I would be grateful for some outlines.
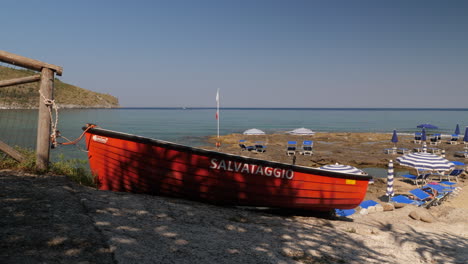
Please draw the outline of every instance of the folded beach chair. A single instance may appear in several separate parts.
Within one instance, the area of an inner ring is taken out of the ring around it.
[[[422,133],[420,132],[415,132],[414,141],[414,143],[421,144]]]
[[[451,138],[449,142],[451,144],[458,144],[458,138],[459,138],[458,134],[452,134]]]
[[[435,200],[435,196],[428,193],[418,188],[419,189],[414,189],[408,192],[415,196],[415,200],[422,202],[422,204],[418,205],[427,208],[428,208],[432,205]]]
[[[247,146],[246,144],[246,140],[239,140],[239,145],[241,149],[241,151],[250,151],[255,149],[255,147],[253,146]]]
[[[258,142],[255,142],[255,151],[259,153],[262,153],[266,151],[266,145],[264,145],[264,143],[260,141],[256,141]]]
[[[286,151],[288,156],[295,155],[296,151],[297,143],[296,141],[289,141],[288,140],[287,145]]]
[[[303,141],[302,148],[302,154],[305,155],[312,155],[313,153],[313,141],[308,140],[304,140],[306,141]]]

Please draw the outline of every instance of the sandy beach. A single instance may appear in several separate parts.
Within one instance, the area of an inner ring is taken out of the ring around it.
[[[440,205],[426,209],[409,205],[390,211],[378,211],[363,215],[358,213],[346,218],[333,217],[326,214],[297,212],[263,208],[225,207],[172,198],[102,191],[76,184],[63,176],[37,175],[5,170],[0,172],[0,263],[7,263],[465,263],[468,258],[468,189],[466,175],[461,176],[457,185],[462,189]],[[313,167],[337,162],[356,166],[383,167],[398,155],[385,154],[382,149],[391,147],[390,135],[363,133],[318,133],[311,138],[314,142],[314,156],[297,155],[296,163]],[[288,135],[269,135],[262,138],[246,138],[250,141],[261,140],[267,142],[268,152],[260,154],[246,153],[242,155],[265,155],[263,158],[286,162],[291,159],[284,152],[285,142],[293,139]],[[385,179],[379,179],[369,187],[366,198],[385,204]],[[222,151],[239,154],[238,141],[244,135],[230,135],[222,138]],[[396,178],[395,189],[397,194],[406,192],[416,186]],[[443,144],[437,147],[446,149],[447,158],[454,161],[453,152],[462,149],[462,145]],[[409,138],[401,137],[398,147],[417,147]],[[301,143],[304,137],[297,137]]]

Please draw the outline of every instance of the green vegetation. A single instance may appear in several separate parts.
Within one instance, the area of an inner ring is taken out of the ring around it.
[[[58,162],[51,163],[48,174],[59,175],[63,175],[80,184],[87,186],[96,187],[96,184],[93,176],[87,168],[87,163],[85,160],[73,159],[69,160],[65,160],[63,156],[60,156]],[[7,155],[0,151],[0,169],[6,169],[17,170],[37,174],[43,174],[47,172],[43,171],[36,170],[35,163],[36,159],[34,151],[25,149],[15,148],[26,157],[23,162],[18,162]]]
[[[119,103],[117,98],[108,94],[97,93],[75,86],[63,82],[56,78],[55,80],[54,91],[55,102],[62,108],[112,108],[119,107]],[[0,108],[37,108],[39,100],[38,83],[30,83],[0,88]],[[0,66],[0,80],[6,80],[34,75],[39,73],[28,70],[21,70]]]

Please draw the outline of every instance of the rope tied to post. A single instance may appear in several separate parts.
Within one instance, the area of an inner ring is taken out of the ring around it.
[[[57,128],[58,126],[58,110],[59,108],[53,99],[46,98],[41,91],[40,89],[39,91],[40,94],[43,99],[44,104],[46,105],[49,112],[49,116],[51,121],[51,133],[50,137],[51,141],[51,148],[53,148],[57,147],[58,143],[57,141],[57,137],[61,135]],[[55,114],[55,119],[54,121],[54,116],[52,112],[52,108],[54,110]]]

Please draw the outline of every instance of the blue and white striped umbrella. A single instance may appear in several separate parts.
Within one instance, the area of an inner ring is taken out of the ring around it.
[[[344,165],[336,163],[337,164],[331,165],[326,165],[319,168],[319,169],[336,172],[342,173],[353,174],[368,175],[365,172],[355,167],[348,165]]]
[[[453,169],[455,165],[448,160],[438,155],[433,154],[424,152],[419,152],[417,153],[411,153],[397,158],[397,160],[401,165],[406,166],[412,167],[417,169],[432,170],[443,171],[447,171]]]
[[[393,162],[394,161],[390,160],[388,166],[387,180],[387,184],[386,197],[387,195],[390,199],[391,196],[394,196],[394,190],[393,186],[394,174]]]

